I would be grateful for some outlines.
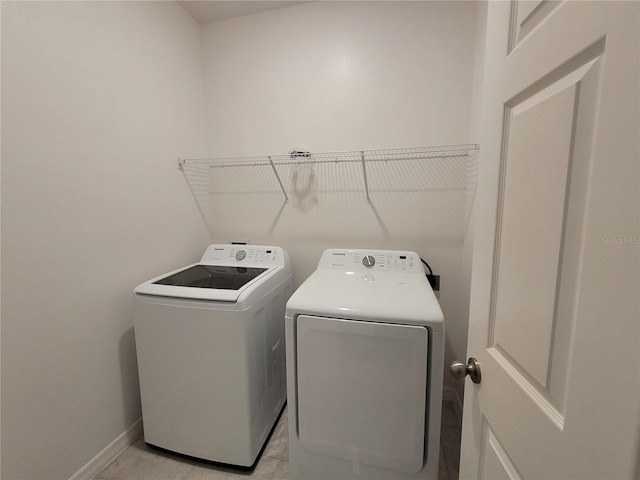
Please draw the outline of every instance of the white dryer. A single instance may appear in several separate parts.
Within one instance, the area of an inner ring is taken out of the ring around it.
[[[437,479],[438,469],[445,329],[442,311],[425,275],[419,256],[413,252],[377,250],[349,250],[331,249],[324,252],[316,270],[289,299],[286,310],[287,373],[289,416],[289,464],[291,479]]]
[[[270,246],[210,245],[200,262],[155,278],[136,287],[134,295],[134,321],[145,440],[148,444],[197,458],[244,467],[253,467],[284,406],[286,399],[284,320],[285,305],[292,292],[291,268],[287,253],[282,248]]]

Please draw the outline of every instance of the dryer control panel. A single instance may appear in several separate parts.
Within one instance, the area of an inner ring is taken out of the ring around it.
[[[323,269],[349,271],[365,271],[415,273],[425,275],[420,258],[415,252],[407,251],[353,249],[329,249],[324,252],[318,265],[318,269]]]

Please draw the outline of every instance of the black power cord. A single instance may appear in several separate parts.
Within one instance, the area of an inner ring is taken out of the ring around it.
[[[440,276],[438,275],[434,275],[433,272],[432,268],[430,266],[424,259],[420,258],[423,264],[428,268],[429,272],[426,276],[430,284],[432,289],[435,291],[439,291],[440,283]]]
[[[431,267],[430,266],[424,259],[420,258],[423,264],[429,269],[429,273],[432,275],[433,275],[433,272]]]

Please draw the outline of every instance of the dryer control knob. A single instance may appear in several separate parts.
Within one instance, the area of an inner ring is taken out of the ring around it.
[[[246,256],[246,251],[244,250],[238,250],[235,256],[236,260],[240,261],[244,259]]]
[[[364,266],[369,267],[373,267],[375,264],[375,258],[371,255],[367,255],[363,257],[362,262]]]

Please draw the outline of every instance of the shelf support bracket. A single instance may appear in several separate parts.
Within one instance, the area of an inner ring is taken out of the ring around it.
[[[360,151],[363,173],[364,183],[366,195],[367,203],[371,203],[369,192],[367,174],[365,158],[365,154],[364,151]]]
[[[285,203],[287,203],[289,199],[280,177],[274,164],[271,156],[268,156],[268,159],[271,166],[278,182],[281,189],[285,198]]]

